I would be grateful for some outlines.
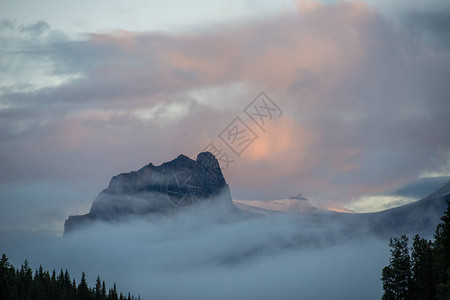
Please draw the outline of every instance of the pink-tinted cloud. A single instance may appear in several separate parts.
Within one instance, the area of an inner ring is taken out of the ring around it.
[[[6,170],[0,180],[13,180],[62,177],[75,180],[89,176],[98,181],[99,190],[114,174],[136,169],[150,162],[158,164],[183,153],[193,157],[223,130],[261,90],[265,90],[283,110],[283,116],[270,122],[266,132],[258,131],[259,138],[225,174],[236,198],[284,198],[302,192],[324,202],[345,202],[363,195],[383,191],[417,176],[425,169],[434,169],[450,150],[450,142],[446,137],[450,124],[448,73],[450,69],[448,49],[431,47],[386,19],[375,10],[362,2],[340,2],[328,5],[301,0],[299,13],[278,15],[262,20],[255,20],[178,34],[118,31],[107,34],[92,34],[86,41],[75,41],[49,45],[46,54],[59,63],[59,72],[81,72],[83,77],[60,86],[27,93],[4,94],[1,100],[15,107],[0,110],[0,124],[2,144],[0,159]],[[216,93],[213,98],[200,100],[192,90],[222,90],[237,83],[246,88],[228,91],[227,95]]]

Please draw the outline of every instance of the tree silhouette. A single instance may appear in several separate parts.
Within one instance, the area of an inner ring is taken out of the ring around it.
[[[416,235],[413,240],[413,245],[411,250],[412,270],[411,298],[416,299],[435,299],[436,293],[435,287],[436,283],[433,256],[433,247],[432,242],[420,237],[419,235]]]
[[[7,256],[3,254],[0,261],[0,300],[26,300],[30,299],[37,300],[93,300],[99,299],[104,300],[118,300],[116,286],[114,282],[114,289],[110,289],[108,294],[105,282],[101,282],[98,275],[95,288],[89,288],[86,280],[86,276],[83,271],[80,283],[77,287],[75,278],[71,278],[68,271],[61,270],[57,276],[54,269],[52,275],[47,271],[43,270],[42,265],[33,273],[27,260],[22,264],[19,269],[15,269],[9,262]],[[131,299],[135,299],[133,295]]]
[[[434,235],[435,240],[434,244],[435,256],[435,267],[437,271],[438,284],[437,291],[438,299],[450,299],[450,201],[448,201],[448,208],[443,217],[441,218],[442,222],[437,226],[436,231]]]
[[[390,239],[391,256],[389,265],[383,268],[382,273],[382,279],[384,292],[383,299],[388,300],[393,299],[442,300],[450,300],[450,202],[447,201],[447,210],[441,220],[436,229],[433,242],[422,238],[418,235],[414,236],[412,248],[408,248],[408,239],[405,234],[399,238]]]
[[[383,298],[387,300],[394,299],[408,299],[411,280],[411,264],[408,246],[408,239],[406,235],[403,235],[399,238],[391,238],[390,241],[391,253],[390,264],[383,269],[382,274],[383,287],[386,292]]]

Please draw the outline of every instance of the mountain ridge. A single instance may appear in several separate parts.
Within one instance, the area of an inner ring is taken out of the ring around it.
[[[197,155],[197,159],[193,160],[184,155],[180,155],[176,158],[157,166],[150,163],[138,170],[119,174],[112,177],[107,188],[100,192],[93,202],[89,213],[83,215],[69,216],[64,225],[64,234],[95,221],[117,221],[132,215],[146,215],[171,214],[179,210],[194,207],[197,202],[214,202],[226,209],[234,209],[231,198],[230,189],[224,178],[217,160],[214,155],[209,152],[202,152]]]
[[[366,231],[383,236],[408,233],[423,233],[430,234],[430,228],[435,228],[447,206],[447,202],[450,198],[450,181],[436,191],[417,201],[401,206],[371,213],[358,213],[329,210],[314,205],[301,194],[285,199],[266,201],[255,200],[251,201],[237,200],[232,200],[230,190],[221,171],[219,164],[214,155],[209,152],[198,153],[196,160],[183,155],[157,166],[150,163],[136,171],[116,175],[112,177],[107,188],[100,192],[93,202],[90,211],[85,215],[69,216],[64,225],[64,234],[85,226],[96,221],[120,221],[130,216],[148,216],[171,215],[187,209],[195,209],[197,203],[209,203],[223,212],[228,211],[239,212],[241,216],[253,217],[275,213],[286,213],[297,212],[301,218],[317,223],[324,223],[332,221],[338,221],[343,224],[346,231],[356,233]]]

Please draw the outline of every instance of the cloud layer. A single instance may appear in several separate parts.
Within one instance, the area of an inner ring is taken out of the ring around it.
[[[8,20],[1,21],[0,42],[9,47],[0,65],[6,75],[0,98],[0,164],[2,168],[0,179],[3,184],[38,181],[62,181],[72,185],[88,181],[100,192],[112,175],[137,169],[150,162],[157,164],[172,159],[182,153],[194,157],[212,140],[219,141],[217,135],[238,115],[249,124],[259,137],[224,173],[235,198],[264,199],[286,198],[301,192],[320,202],[347,203],[362,196],[383,192],[419,176],[423,171],[432,172],[447,163],[450,143],[447,137],[450,126],[449,47],[434,43],[437,32],[423,38],[403,26],[411,20],[426,32],[436,32],[448,23],[430,23],[429,12],[394,22],[369,5],[356,1],[331,4],[300,6],[299,11],[205,28],[200,25],[194,30],[179,33],[118,31],[104,34],[93,33],[80,40],[72,40],[46,23],[16,24]],[[283,116],[271,121],[264,133],[248,119],[242,111],[262,89],[283,109]]]
[[[382,266],[388,262],[387,242],[369,237],[361,238],[344,234],[339,223],[313,225],[301,219],[282,215],[243,220],[237,222],[223,221],[223,211],[208,210],[194,214],[180,214],[175,218],[164,218],[151,222],[144,220],[136,220],[117,226],[99,223],[85,231],[75,232],[63,238],[34,235],[0,235],[0,242],[16,267],[27,257],[34,269],[41,263],[45,269],[68,269],[79,283],[81,271],[86,271],[88,281],[92,284],[98,274],[111,287],[115,281],[119,290],[140,294],[142,299],[160,298],[169,299],[272,299],[276,298],[291,299],[305,298],[344,299],[379,298],[381,294],[380,274]]]

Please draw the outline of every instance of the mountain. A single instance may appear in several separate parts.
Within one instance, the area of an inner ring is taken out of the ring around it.
[[[151,163],[137,171],[122,174],[112,177],[108,187],[99,194],[94,201],[89,212],[85,215],[71,216],[66,220],[64,234],[97,221],[120,221],[131,216],[145,216],[151,218],[163,215],[171,215],[179,211],[194,210],[207,204],[219,211],[219,216],[226,218],[232,216],[225,212],[233,212],[233,216],[244,217],[252,217],[277,213],[293,213],[308,224],[318,224],[332,228],[337,227],[347,235],[364,235],[368,233],[386,237],[403,234],[413,234],[418,233],[429,237],[433,232],[447,206],[447,200],[450,200],[450,181],[437,191],[422,199],[406,205],[373,213],[356,213],[340,212],[335,209],[317,207],[301,194],[287,199],[264,201],[256,200],[252,201],[236,200],[231,199],[230,189],[223,176],[216,158],[210,152],[203,152],[198,155],[195,161],[186,156],[181,155],[174,159],[159,166],[155,166]]]
[[[147,215],[170,214],[180,210],[189,209],[195,207],[197,203],[204,202],[214,203],[214,207],[221,207],[229,210],[234,208],[231,198],[229,187],[224,178],[216,158],[209,152],[201,152],[195,161],[186,156],[182,155],[157,167],[150,163],[137,171],[125,173],[112,177],[108,186],[96,197],[88,214],[69,217],[65,222],[64,233],[69,232],[95,221],[117,221],[132,215]]]
[[[435,229],[447,207],[447,201],[450,201],[450,182],[447,181],[441,188],[427,196],[417,201],[401,206],[371,213],[358,213],[341,211],[316,207],[307,199],[301,195],[285,199],[267,201],[255,200],[248,201],[240,200],[233,200],[236,207],[250,214],[265,215],[277,213],[285,213],[298,214],[299,219],[306,220],[311,224],[330,224],[330,227],[338,225],[340,229],[347,235],[362,235],[373,234],[383,237],[389,237],[404,234],[414,234],[418,233],[424,236],[431,237]]]
[[[271,200],[267,201],[257,200],[238,200],[234,199],[233,202],[237,208],[242,210],[265,214],[269,212],[282,212],[286,213],[307,212],[313,213],[315,212],[326,211],[316,207],[306,198],[301,194],[296,195],[287,199]]]
[[[301,194],[285,199],[271,200],[241,200],[233,199],[233,202],[236,207],[247,212],[252,212],[256,214],[262,214],[266,215],[274,212],[291,213],[322,213],[331,212],[353,213],[355,212],[338,205],[327,204],[324,206],[317,206]]]
[[[386,193],[389,195],[400,196],[407,197],[415,199],[420,199],[432,193],[440,188],[446,184],[450,180],[450,176],[442,176],[438,177],[425,177],[419,178],[409,183],[390,193]]]
[[[374,213],[364,214],[356,214],[365,219],[371,226],[371,232],[382,234],[388,232],[393,232],[397,234],[410,233],[421,233],[425,235],[431,235],[439,222],[441,217],[447,209],[447,201],[450,201],[450,181],[436,191],[418,201],[401,206]]]

